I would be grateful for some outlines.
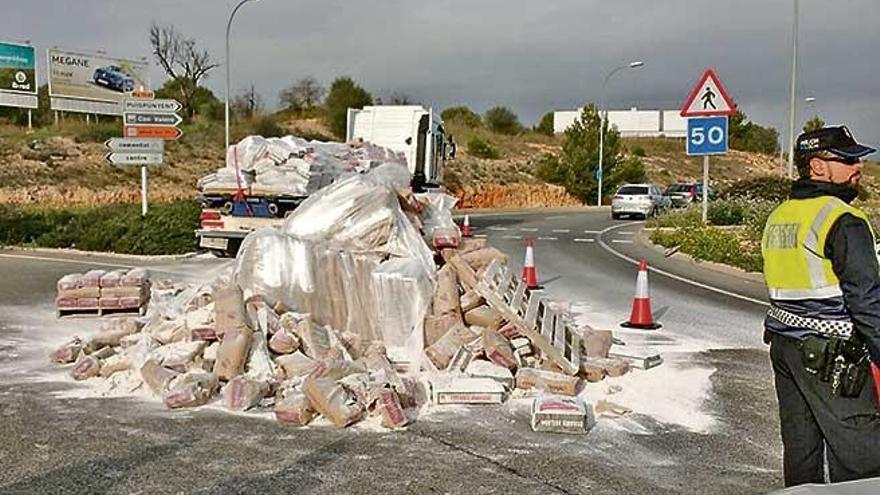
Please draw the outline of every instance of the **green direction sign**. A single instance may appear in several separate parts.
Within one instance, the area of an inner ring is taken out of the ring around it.
[[[37,95],[35,59],[35,49],[30,46],[4,42],[0,42],[0,91],[30,94]]]

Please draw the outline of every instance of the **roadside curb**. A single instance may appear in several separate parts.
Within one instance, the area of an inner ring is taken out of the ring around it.
[[[0,246],[0,250],[10,252],[14,252],[19,254],[66,255],[73,255],[85,258],[108,258],[121,261],[176,261],[195,258],[203,253],[196,253],[196,252],[177,255],[139,255],[98,251],[86,251],[74,249],[12,246]]]
[[[648,269],[650,271],[681,282],[713,292],[744,301],[759,305],[765,307],[769,306],[769,302],[746,295],[692,279],[657,267],[649,265]],[[638,264],[638,260],[624,253],[613,248],[603,240],[603,236],[608,233],[621,228],[625,228],[628,224],[620,224],[604,229],[597,237],[597,244],[607,252],[632,264]],[[753,283],[755,281],[740,277],[732,277],[741,282]],[[644,223],[640,222],[639,231],[640,236],[644,231]],[[655,250],[655,248],[648,246],[641,246],[642,242],[638,241],[641,247],[645,249]],[[694,263],[694,266],[703,269],[702,264]],[[731,273],[723,273],[717,272],[721,275],[729,277]]]
[[[452,213],[454,217],[460,217],[466,214],[475,217],[504,215],[517,214],[539,214],[544,213],[548,214],[561,213],[576,213],[581,212],[586,213],[593,212],[610,211],[610,206],[604,206],[600,207],[594,206],[577,206],[579,207],[535,208],[520,208],[476,209],[472,208],[466,209],[454,209]]]

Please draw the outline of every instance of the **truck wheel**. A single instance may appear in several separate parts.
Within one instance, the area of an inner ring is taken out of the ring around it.
[[[616,220],[621,218],[621,215],[618,213],[612,213],[611,216],[612,219]]]
[[[222,257],[231,258],[235,258],[240,248],[242,243],[242,239],[229,239],[227,246],[227,248],[223,253]]]

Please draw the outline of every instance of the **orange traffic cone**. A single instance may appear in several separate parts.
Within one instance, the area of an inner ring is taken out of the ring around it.
[[[537,277],[534,257],[533,244],[533,240],[529,239],[526,242],[526,249],[522,277],[529,289],[538,289],[540,288]]]
[[[473,234],[470,225],[469,220],[469,216],[465,215],[463,222],[463,224],[461,230],[462,237],[472,237]]]
[[[631,315],[629,321],[622,323],[621,327],[643,329],[659,329],[662,325],[653,321],[648,284],[648,269],[646,260],[642,260],[639,265],[637,279],[636,290],[633,302]]]

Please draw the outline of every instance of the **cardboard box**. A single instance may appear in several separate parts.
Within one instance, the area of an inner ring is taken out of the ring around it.
[[[574,434],[585,434],[596,424],[591,409],[582,399],[575,397],[566,397],[554,395],[537,396],[532,404],[531,421],[532,431]]]
[[[535,388],[555,394],[569,396],[574,396],[578,394],[582,388],[583,383],[578,377],[574,377],[559,373],[549,371],[530,368],[522,368],[517,372],[516,379],[516,388],[525,389],[530,389]]]
[[[463,377],[432,382],[434,403],[439,405],[446,404],[499,404],[503,402],[506,396],[504,386],[494,380],[486,378],[479,378]]]

